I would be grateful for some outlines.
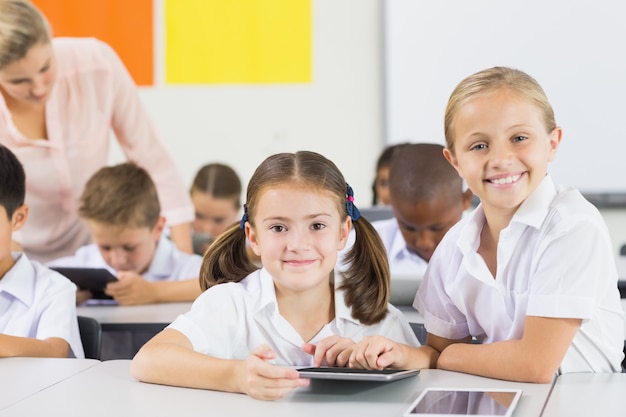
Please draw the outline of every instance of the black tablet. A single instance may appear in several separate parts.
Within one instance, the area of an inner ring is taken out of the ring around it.
[[[117,279],[111,272],[103,268],[89,268],[67,267],[50,267],[50,269],[57,271],[75,283],[78,288],[82,290],[88,290],[92,292],[93,298],[100,299],[110,299],[111,297],[104,294],[104,290],[108,282],[116,281]]]
[[[413,370],[398,370],[394,369],[374,370],[370,370],[341,367],[309,367],[305,368],[296,368],[301,378],[324,379],[349,380],[366,381],[376,381],[380,382],[393,381],[413,376],[419,374],[419,369]]]

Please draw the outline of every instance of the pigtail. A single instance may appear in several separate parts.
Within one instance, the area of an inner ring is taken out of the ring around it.
[[[363,324],[370,325],[380,322],[386,316],[390,293],[390,276],[389,265],[384,245],[377,231],[367,219],[359,217],[357,221],[353,221],[356,237],[353,247],[347,253],[345,259],[348,266],[343,275],[342,283],[340,287],[344,292],[345,303],[352,309],[352,316]]]
[[[239,222],[232,225],[218,237],[209,247],[204,254],[199,277],[201,287],[203,291],[215,285],[227,282],[239,282],[258,268],[249,258],[246,249],[246,238],[244,230],[240,228]]]

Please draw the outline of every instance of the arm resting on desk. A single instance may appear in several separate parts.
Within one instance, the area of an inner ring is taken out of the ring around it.
[[[294,369],[274,366],[267,362],[276,356],[268,346],[259,346],[244,360],[219,359],[194,351],[190,341],[179,331],[172,329],[165,329],[145,344],[131,362],[131,372],[134,377],[144,382],[185,387],[244,393],[258,399],[269,400],[280,398],[299,386],[308,386],[308,380],[299,378],[298,372]]]
[[[42,340],[33,338],[5,335],[0,333],[0,357],[50,357],[67,358],[69,354],[69,344],[63,339],[54,337]]]
[[[430,339],[429,343],[433,342],[435,349],[442,351],[437,364],[438,368],[500,379],[522,382],[547,383],[552,380],[570,345],[581,324],[581,319],[552,318],[527,316],[522,338],[518,340],[509,340],[486,344],[452,343],[445,345],[445,339],[434,337]]]
[[[114,298],[121,305],[132,305],[168,302],[193,301],[201,294],[201,290],[198,278],[194,278],[180,281],[165,281],[151,282],[147,281],[137,274],[133,272],[120,272],[118,275],[118,281],[107,284],[106,293]]]

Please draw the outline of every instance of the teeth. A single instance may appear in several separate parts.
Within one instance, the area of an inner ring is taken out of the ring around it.
[[[497,179],[491,180],[491,182],[498,185],[509,184],[517,181],[520,177],[520,175],[513,175],[515,176],[511,176]]]

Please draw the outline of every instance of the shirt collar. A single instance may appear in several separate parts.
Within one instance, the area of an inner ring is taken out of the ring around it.
[[[147,272],[141,275],[148,276],[156,280],[169,278],[173,273],[175,264],[171,260],[171,255],[174,249],[174,244],[168,239],[165,236],[161,235],[149,266]]]
[[[35,275],[33,267],[25,253],[12,253],[13,258],[16,262],[12,268],[0,279],[0,292],[6,292],[21,302],[28,307],[32,305],[34,297],[33,289],[35,282]]]
[[[278,310],[275,289],[272,277],[266,269],[263,268],[257,272],[259,285],[258,289],[260,292],[259,303],[257,307],[257,312],[267,309],[270,309],[277,314]],[[342,274],[335,270],[334,275],[335,293],[334,291],[335,303],[335,321],[346,320],[360,325],[360,322],[352,317],[350,308],[345,304],[344,291],[338,288],[342,280]]]
[[[557,194],[555,184],[550,176],[547,174],[539,185],[522,203],[515,213],[510,223],[517,223],[522,225],[526,225],[539,229],[549,211],[550,205]],[[479,204],[475,210],[467,217],[467,220],[462,227],[457,244],[463,253],[467,253],[471,251],[476,251],[480,242],[480,233],[485,222],[485,215],[481,204]]]

